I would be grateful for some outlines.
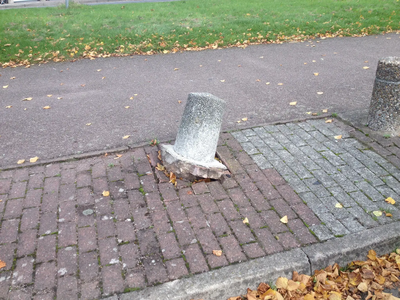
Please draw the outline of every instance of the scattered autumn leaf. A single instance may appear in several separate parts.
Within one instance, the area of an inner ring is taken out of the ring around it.
[[[6,263],[5,262],[0,260],[0,269],[4,268],[6,265]]]
[[[371,68],[367,66],[364,66],[363,69],[366,69],[364,70]]]
[[[97,69],[97,72],[100,72],[101,70],[102,69]]]
[[[103,81],[106,77],[104,77],[106,76],[102,77]]]
[[[256,82],[260,82],[260,79],[257,79]]]
[[[373,214],[378,217],[382,216],[382,211],[373,211]]]
[[[393,205],[397,202],[393,199],[394,198],[389,197],[386,199],[385,200],[386,202]]]
[[[27,97],[22,100],[23,101],[31,101],[32,99],[32,97]]]
[[[44,109],[50,109],[50,106],[46,106],[44,107],[42,108]]]
[[[170,181],[168,181],[176,186],[177,184],[176,179],[176,175],[172,172],[170,172],[169,177]]]
[[[108,191],[103,191],[102,195],[105,197],[106,197],[110,196],[110,192]]]
[[[282,86],[284,84],[282,83],[278,83],[279,86]]]
[[[86,126],[91,126],[93,124],[91,123],[86,123]]]
[[[13,107],[11,106],[13,105],[8,105],[10,106],[8,106],[4,107],[8,109]]]
[[[323,113],[327,113],[328,111],[328,109],[323,109],[322,111]]]
[[[47,95],[47,97],[52,97],[52,94],[48,94],[50,95]]]
[[[85,87],[86,84],[81,84],[82,87]]]
[[[10,78],[11,80],[16,79],[16,77],[12,77]]]
[[[222,254],[222,250],[213,250],[212,253],[216,256],[220,257]]]
[[[116,157],[113,159],[118,159],[123,156],[120,154],[116,154]]]
[[[342,139],[342,135],[336,135],[338,136],[334,136],[334,140],[335,139],[337,140]]]
[[[3,85],[3,89],[7,89],[9,85],[5,85],[4,87]]]
[[[312,113],[312,116],[318,116],[318,113],[314,113],[316,112]]]
[[[318,95],[322,95],[324,93],[322,92],[317,92]]]
[[[179,70],[179,68],[174,68],[174,72],[175,71]]]
[[[249,119],[246,117],[241,119],[243,120],[241,121],[247,121]]]
[[[311,114],[313,113],[311,112],[306,112],[306,114],[310,115]]]
[[[133,100],[134,99],[133,95],[131,98],[130,96],[130,100]]]
[[[285,216],[281,218],[280,221],[285,224],[288,223],[288,218],[289,217]]]
[[[225,82],[225,80],[220,80],[221,82]]]
[[[358,290],[364,293],[368,291],[368,286],[366,282],[361,282],[357,287]]]
[[[331,119],[329,119],[324,122],[326,123],[332,123],[334,121]]]
[[[288,103],[291,105],[289,106],[296,106],[297,104],[297,102],[295,101],[293,102]]]
[[[284,277],[279,277],[276,281],[276,288],[281,289],[279,288],[286,289],[288,285],[288,279]]]
[[[125,110],[126,109],[130,108],[130,106],[125,106]]]
[[[266,82],[266,85],[270,85],[270,82]]]
[[[34,163],[40,158],[36,156],[37,157],[30,158],[30,162],[33,163]]]
[[[164,171],[165,169],[165,167],[159,163],[157,163],[156,169],[160,171]]]
[[[243,221],[244,224],[249,224],[249,221],[247,217],[245,217],[245,219]]]
[[[25,161],[25,159],[20,159],[22,160],[18,160],[17,164],[23,164]]]
[[[343,205],[339,203],[336,203],[335,207],[338,208],[343,208]]]
[[[125,137],[124,135],[122,139],[127,139],[131,136],[129,135],[125,135]]]
[[[314,73],[314,76],[318,76],[320,74],[318,73]]]

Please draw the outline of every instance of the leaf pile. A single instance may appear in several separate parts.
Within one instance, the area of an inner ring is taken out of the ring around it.
[[[368,260],[364,261],[354,261],[350,263],[344,271],[341,271],[338,264],[330,266],[323,270],[319,270],[315,271],[314,276],[310,276],[293,272],[293,276],[291,280],[283,277],[278,278],[276,282],[276,289],[265,283],[261,283],[255,291],[248,288],[246,296],[231,297],[227,300],[240,300],[244,299],[251,300],[339,300],[343,299],[348,300],[356,300],[361,299],[361,295],[367,295],[364,300],[400,300],[400,298],[394,297],[392,294],[383,292],[386,289],[400,288],[400,248],[395,252],[379,257],[377,257],[375,250],[370,250],[367,256]]]

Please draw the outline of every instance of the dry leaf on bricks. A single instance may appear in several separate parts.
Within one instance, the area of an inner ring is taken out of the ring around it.
[[[216,256],[220,257],[222,254],[222,250],[213,250],[212,253]]]
[[[397,202],[393,199],[394,198],[389,197],[386,199],[385,200],[386,202],[393,205]]]
[[[103,191],[102,195],[105,197],[106,197],[110,196],[110,192],[108,191]]]
[[[285,216],[281,218],[280,221],[285,224],[288,223],[288,218],[289,217]]]
[[[30,162],[33,163],[34,163],[40,158],[36,156],[37,157],[30,158]]]

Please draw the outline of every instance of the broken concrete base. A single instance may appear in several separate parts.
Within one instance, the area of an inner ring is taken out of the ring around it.
[[[179,178],[192,181],[198,179],[199,177],[204,178],[216,179],[220,179],[222,175],[229,174],[229,172],[226,167],[226,166],[216,160],[209,163],[204,163],[195,161],[184,157],[175,152],[172,145],[160,145],[161,154],[163,159],[163,163],[169,172],[172,172]]]

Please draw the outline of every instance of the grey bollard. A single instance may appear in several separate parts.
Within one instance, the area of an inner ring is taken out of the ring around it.
[[[393,131],[398,131],[400,128],[400,57],[387,57],[379,61],[376,73],[376,77],[371,100],[368,117],[368,125],[372,130]]]
[[[170,145],[162,145],[160,146],[164,164],[168,170],[174,173],[179,177],[190,180],[196,177],[211,178],[217,179],[226,172],[226,167],[215,159],[215,157],[222,121],[225,105],[225,101],[214,96],[208,93],[190,93],[188,99],[182,118],[174,146]]]

